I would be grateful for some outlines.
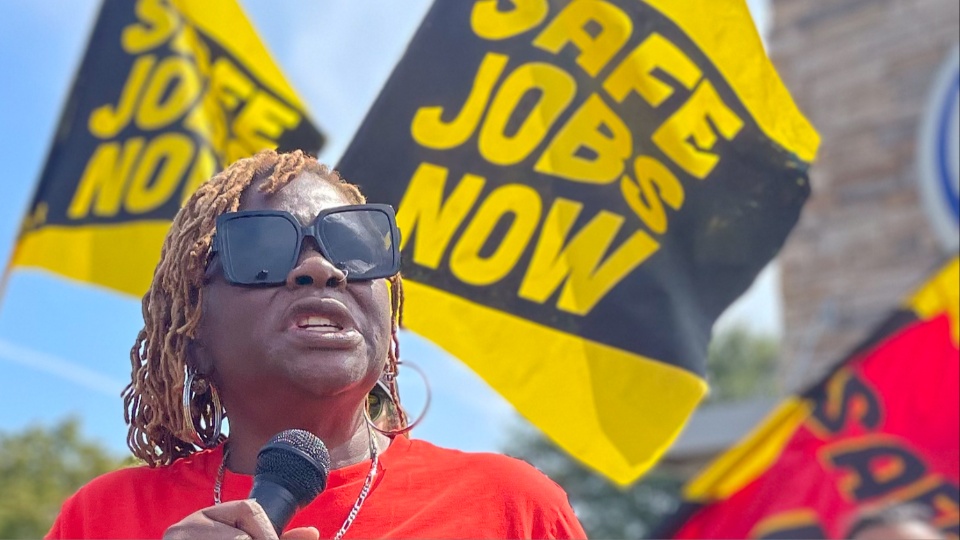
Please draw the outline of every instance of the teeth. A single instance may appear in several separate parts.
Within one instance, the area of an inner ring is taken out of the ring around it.
[[[327,327],[337,329],[341,329],[341,327],[325,317],[319,316],[308,316],[300,319],[297,323],[299,327]]]

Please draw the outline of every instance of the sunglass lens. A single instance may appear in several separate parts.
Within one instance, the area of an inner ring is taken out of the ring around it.
[[[395,261],[397,255],[394,240],[393,230],[388,217],[383,212],[371,210],[355,210],[335,213],[324,217],[320,224],[320,235],[332,261],[347,272],[349,279],[371,279],[391,276],[396,272]]]
[[[296,250],[298,231],[290,221],[279,216],[261,216],[241,216],[226,222],[223,233],[227,254],[225,264],[230,264],[230,272],[237,283],[249,285],[262,284],[276,284],[284,282],[293,266],[297,255]]]

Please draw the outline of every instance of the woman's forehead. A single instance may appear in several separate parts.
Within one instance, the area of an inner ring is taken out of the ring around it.
[[[250,185],[241,196],[240,210],[261,210],[266,209],[287,211],[304,224],[312,222],[320,212],[325,209],[347,205],[351,203],[345,199],[340,190],[314,173],[304,172],[298,175],[285,186],[274,193],[264,193],[258,189],[262,182]]]

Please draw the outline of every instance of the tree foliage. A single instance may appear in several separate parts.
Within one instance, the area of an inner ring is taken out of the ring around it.
[[[706,403],[734,401],[763,396],[768,397],[778,395],[776,378],[779,352],[779,344],[775,338],[755,334],[743,327],[735,327],[715,336],[708,349],[707,380],[712,389]]]
[[[40,538],[49,530],[64,500],[81,486],[96,476],[123,466],[126,462],[112,455],[101,446],[82,437],[78,419],[70,418],[52,427],[33,427],[14,434],[0,433],[0,526],[0,538]]]

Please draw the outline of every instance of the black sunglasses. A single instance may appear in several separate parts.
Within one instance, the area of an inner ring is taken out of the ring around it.
[[[220,254],[224,275],[230,283],[238,285],[282,285],[297,263],[304,239],[310,237],[314,239],[322,255],[344,273],[349,281],[369,280],[393,276],[400,271],[399,233],[393,208],[383,204],[365,204],[336,207],[321,211],[313,223],[303,226],[289,212],[274,210],[255,210],[226,213],[217,217],[216,230],[211,252]]]

